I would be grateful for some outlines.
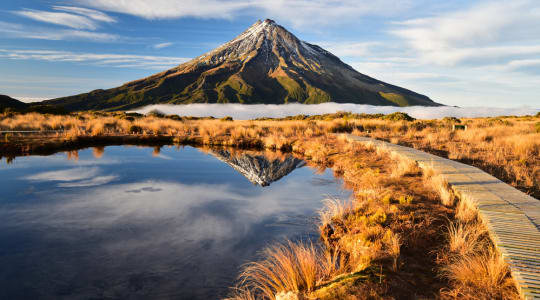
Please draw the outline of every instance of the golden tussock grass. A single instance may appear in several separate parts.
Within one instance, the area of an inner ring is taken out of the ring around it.
[[[484,225],[479,223],[465,224],[460,222],[456,223],[450,222],[447,229],[448,249],[449,255],[466,256],[473,254],[478,250],[482,249],[486,246],[489,246],[488,240],[485,236],[487,231]]]
[[[440,226],[432,224],[437,217],[429,217],[440,213],[424,207],[421,184],[414,188],[414,195],[406,193],[410,188],[408,183],[421,181],[422,175],[416,164],[390,157],[387,153],[339,138],[322,135],[315,139],[295,142],[294,146],[311,164],[331,166],[337,176],[341,177],[347,187],[353,189],[354,199],[348,201],[332,198],[324,200],[324,206],[320,211],[320,243],[317,247],[310,243],[289,242],[271,246],[264,251],[260,260],[247,265],[234,292],[234,299],[248,299],[254,295],[259,299],[275,299],[277,294],[283,295],[287,292],[294,292],[308,299],[313,296],[322,299],[335,299],[343,296],[353,299],[362,299],[362,295],[370,295],[376,299],[387,297],[392,293],[408,293],[415,294],[419,291],[395,289],[391,293],[388,289],[389,281],[381,279],[390,271],[396,279],[402,270],[410,267],[404,262],[418,259],[424,262],[431,243],[428,230],[436,230]],[[415,251],[426,251],[406,260],[401,259],[403,247]],[[391,175],[400,163],[400,176]],[[380,270],[377,276],[372,273],[373,268]],[[392,280],[390,284],[400,284],[398,279]],[[237,291],[250,291],[245,296]],[[350,276],[354,277],[353,284],[349,281]],[[428,275],[433,281],[436,275]]]
[[[446,299],[521,299],[510,276],[508,266],[497,252],[491,247],[479,254],[472,254],[463,256],[449,264],[444,266],[441,270],[442,274],[450,279],[453,288],[442,291],[441,298]]]
[[[350,202],[327,200],[321,213],[320,244],[288,242],[271,246],[264,251],[261,260],[246,265],[237,288],[233,292],[233,299],[273,299],[278,292],[293,291],[308,294],[346,274],[362,274],[375,266],[384,267],[387,286],[398,281],[402,267],[419,276],[430,271],[420,271],[407,261],[426,262],[426,256],[434,249],[438,249],[440,271],[448,286],[439,295],[444,298],[483,299],[513,297],[516,288],[509,284],[507,270],[490,243],[478,219],[474,203],[467,199],[458,199],[445,181],[428,169],[420,170],[414,162],[401,159],[369,145],[363,146],[329,134],[343,131],[382,139],[422,149],[478,166],[501,179],[535,195],[539,190],[540,162],[539,158],[540,140],[532,127],[537,118],[477,119],[462,120],[469,128],[465,131],[452,131],[450,125],[441,120],[406,122],[382,120],[236,121],[173,119],[153,116],[132,118],[124,114],[80,113],[63,116],[29,114],[0,117],[0,130],[64,130],[46,137],[55,140],[76,140],[83,137],[134,136],[142,140],[155,136],[169,136],[178,142],[195,141],[200,144],[292,151],[319,168],[332,167],[334,171],[354,193],[354,199]],[[366,283],[355,283],[355,287],[362,286],[381,297],[390,293],[414,293],[396,286],[391,289],[378,285],[376,289]],[[455,209],[455,219],[443,235],[437,225],[441,218],[452,218],[450,211]],[[424,186],[431,186],[444,206],[432,203]],[[432,245],[439,235],[445,237],[446,245]],[[17,136],[9,137],[5,145],[17,143]],[[77,159],[76,151],[67,153],[73,159]],[[97,148],[94,155],[103,155]],[[422,286],[426,291],[432,286]],[[426,252],[418,254],[418,248]],[[433,281],[433,285],[445,283]],[[428,276],[425,281],[434,280]]]
[[[134,117],[121,113],[86,113],[82,112],[68,115],[47,115],[35,113],[0,115],[0,130],[64,130],[61,137],[72,139],[89,136],[139,135],[142,137],[152,135],[162,135],[176,137],[180,140],[199,138],[201,143],[212,145],[223,145],[244,147],[254,147],[294,151],[298,140],[315,138],[336,132],[351,132],[355,134],[377,138],[417,148],[476,166],[535,197],[540,199],[540,133],[534,129],[540,117],[516,117],[463,119],[458,122],[467,126],[467,130],[452,130],[452,121],[441,120],[394,121],[379,119],[331,119],[327,122],[323,119],[272,121],[274,120],[224,122],[220,120],[158,117],[156,116]],[[316,161],[323,161],[332,152],[321,153],[316,149],[306,156],[317,155]],[[396,170],[395,177],[407,170],[406,162]],[[12,136],[11,140],[17,140],[16,136]]]
[[[455,208],[455,220],[449,220],[446,229],[445,239],[447,244],[438,251],[439,275],[449,280],[449,287],[441,289],[440,298],[445,299],[520,299],[519,295],[510,274],[508,266],[489,238],[487,228],[479,219],[475,204],[470,199],[457,197],[458,201]],[[444,180],[430,180],[431,186],[441,197],[441,202],[445,202],[444,196],[452,192]],[[437,178],[431,171],[432,178]]]
[[[248,294],[253,294],[266,299],[275,299],[275,295],[280,292],[289,291],[313,291],[317,284],[328,276],[328,270],[333,269],[326,265],[327,260],[323,259],[322,252],[311,243],[295,243],[290,241],[283,244],[277,244],[264,249],[262,255],[263,259],[258,261],[246,264],[243,271],[240,276],[241,290],[248,291]]]
[[[504,118],[490,118],[462,119],[461,124],[467,125],[467,130],[452,130],[452,124],[444,120],[419,120],[412,122],[393,122],[378,120],[364,120],[356,122],[366,130],[353,132],[359,135],[368,136],[385,140],[398,144],[410,146],[442,156],[476,166],[504,181],[540,199],[540,133],[535,131],[535,124],[540,121],[540,117],[506,117]]]

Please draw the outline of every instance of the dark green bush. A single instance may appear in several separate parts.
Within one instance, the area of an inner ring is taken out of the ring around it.
[[[151,116],[159,118],[161,118],[165,117],[165,114],[160,111],[156,109],[152,110],[145,114],[148,116]]]
[[[339,122],[334,124],[329,128],[329,130],[330,132],[335,133],[351,133],[356,127],[353,123],[347,122]],[[362,129],[363,131],[363,126]]]
[[[222,118],[221,117],[220,121],[233,121],[233,118],[229,116],[226,116]]]
[[[540,122],[536,122],[538,123],[535,123],[535,131],[538,133],[540,133]]]
[[[177,121],[182,121],[182,119],[179,115],[173,114],[175,115],[167,115],[166,118]]]
[[[413,118],[407,114],[402,112],[393,112],[395,113],[388,114],[381,118],[385,120],[396,121],[413,121],[416,119],[414,118]]]
[[[453,117],[444,117],[443,120],[444,122],[451,123],[457,123],[455,124],[461,123],[461,120],[459,118]]]
[[[131,125],[129,129],[129,132],[134,134],[138,134],[143,132],[142,127],[135,125]]]

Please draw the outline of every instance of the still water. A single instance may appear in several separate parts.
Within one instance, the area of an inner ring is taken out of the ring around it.
[[[0,165],[0,299],[217,299],[226,296],[242,264],[253,259],[264,246],[276,241],[316,238],[315,227],[317,211],[326,197],[349,197],[350,193],[342,189],[342,183],[333,177],[331,171],[318,172],[294,157],[264,153],[167,147],[160,148],[113,146],[45,156],[19,157],[8,165],[4,159]]]

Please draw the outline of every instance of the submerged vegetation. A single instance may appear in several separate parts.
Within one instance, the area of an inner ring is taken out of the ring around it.
[[[133,113],[86,112],[66,115],[20,114],[8,113],[0,116],[0,131],[32,130],[38,133],[8,133],[1,138],[2,155],[12,157],[16,155],[38,153],[56,149],[83,147],[88,144],[139,143],[167,143],[230,146],[241,148],[263,148],[295,153],[316,168],[330,167],[354,193],[352,201],[329,199],[320,214],[320,241],[291,241],[270,246],[263,251],[259,260],[246,264],[230,299],[357,299],[374,298],[519,299],[506,265],[492,243],[483,224],[478,218],[474,204],[455,195],[444,180],[428,169],[420,169],[415,163],[377,149],[351,142],[334,134],[344,132],[374,137],[424,150],[477,166],[538,198],[540,194],[540,139],[537,130],[539,116],[472,119],[415,120],[402,113],[395,113],[387,116],[340,113],[317,116],[298,116],[281,119],[238,120],[168,116],[155,111],[146,116]],[[455,124],[467,125],[460,130]]]

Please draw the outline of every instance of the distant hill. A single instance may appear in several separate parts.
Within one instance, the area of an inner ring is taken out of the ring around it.
[[[69,111],[80,110],[124,110],[151,104],[168,103],[173,104],[206,103],[283,104],[292,102],[310,104],[329,102],[400,106],[420,105],[425,106],[440,106],[428,97],[400,87],[389,84],[360,73],[323,48],[300,40],[284,28],[271,20],[257,22],[233,40],[203,55],[169,70],[107,90],[97,90],[87,93],[45,101],[42,104],[60,105]]]
[[[25,109],[25,108],[29,105],[25,103],[16,99],[10,97],[6,95],[0,95],[0,111],[2,111],[6,108],[11,108],[17,110]]]

